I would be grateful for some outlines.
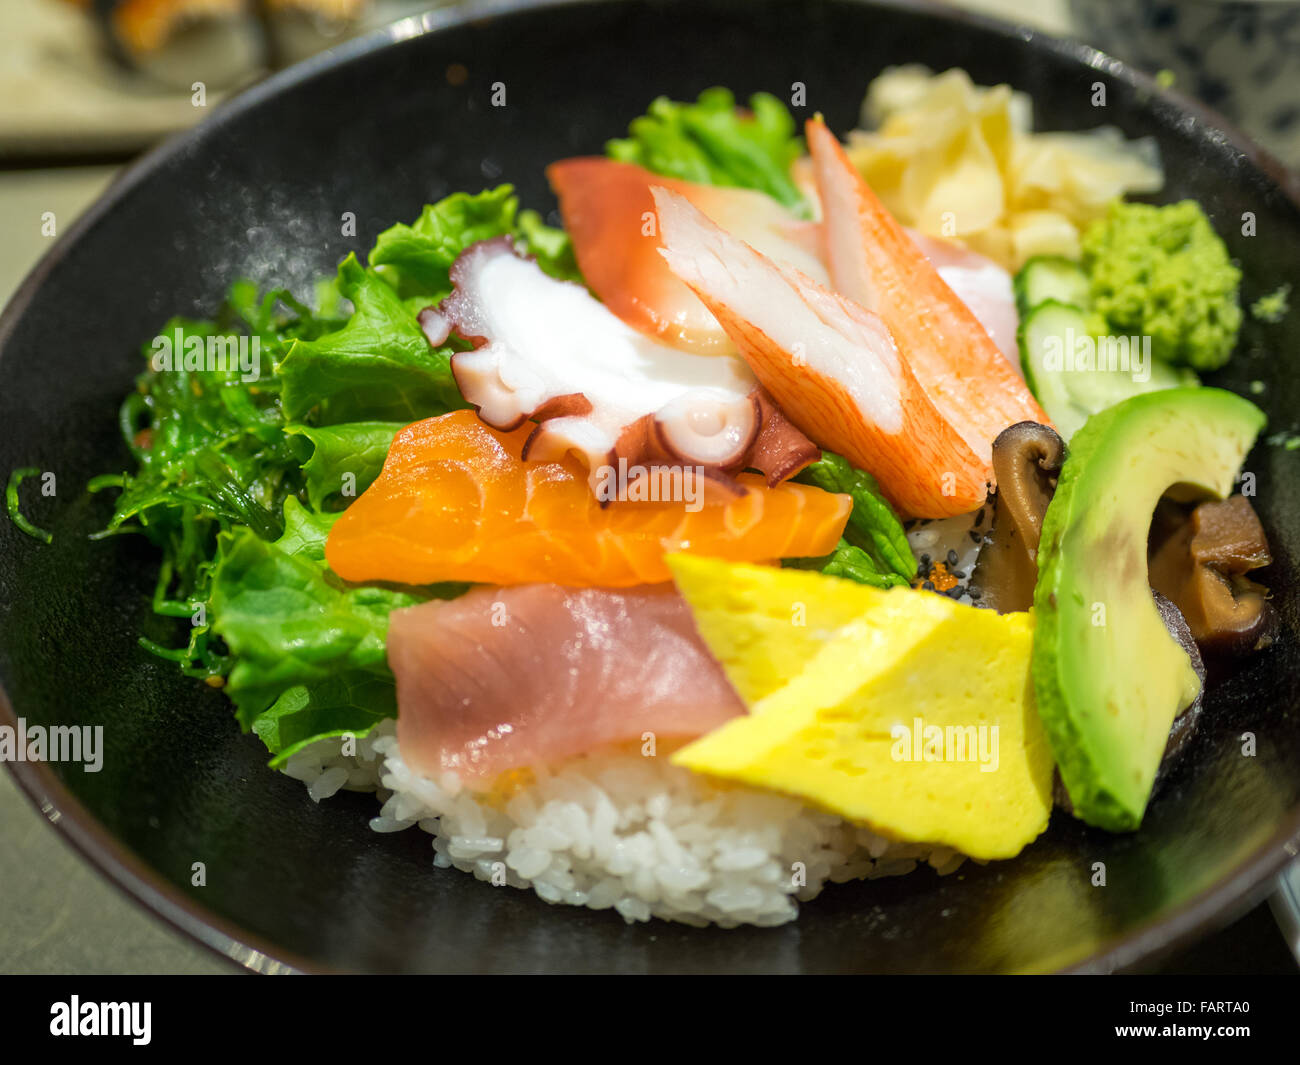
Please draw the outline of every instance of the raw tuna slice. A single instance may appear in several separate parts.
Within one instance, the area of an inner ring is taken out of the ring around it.
[[[425,775],[452,769],[467,783],[486,783],[507,770],[551,763],[620,742],[645,743],[644,733],[654,733],[656,744],[700,736],[745,711],[744,707],[698,635],[689,607],[670,585],[624,591],[536,584],[502,588],[478,588],[453,601],[433,601],[392,613],[388,638],[388,660],[396,678],[399,710],[397,734],[406,764]]]

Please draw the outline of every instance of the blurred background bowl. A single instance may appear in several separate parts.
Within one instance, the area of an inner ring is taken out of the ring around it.
[[[1099,48],[1149,72],[1169,72],[1178,91],[1198,99],[1226,115],[1293,167],[1300,166],[1300,0],[1069,0],[1077,36]]]

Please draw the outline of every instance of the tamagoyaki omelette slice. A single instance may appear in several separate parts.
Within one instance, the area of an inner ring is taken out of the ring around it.
[[[693,608],[700,633],[750,710],[674,753],[671,761],[697,772],[795,796],[895,840],[944,844],[978,860],[1014,857],[1046,828],[1050,814],[1053,758],[1037,714],[1029,672],[1033,625],[1029,612],[1000,615],[920,590],[897,588],[888,591],[807,571],[741,565],[677,554],[668,559],[679,589]]]

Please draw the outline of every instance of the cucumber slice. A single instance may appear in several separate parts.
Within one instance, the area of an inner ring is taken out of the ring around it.
[[[1140,338],[1094,338],[1089,332],[1087,315],[1079,307],[1049,299],[1032,308],[1021,320],[1018,336],[1025,380],[1065,441],[1092,415],[1136,394],[1178,387],[1194,387],[1200,383],[1194,372],[1169,366],[1152,359]],[[1117,368],[1097,368],[1101,362],[1109,366],[1113,360]]]
[[[1018,332],[1018,340],[1025,380],[1065,441],[1084,423],[1092,412],[1084,404],[1076,402],[1071,392],[1073,374],[1054,362],[1054,352],[1063,353],[1075,337],[1088,335],[1086,315],[1076,306],[1054,300],[1046,300],[1028,312],[1023,312]]]
[[[1074,374],[1078,379],[1071,389],[1072,400],[1093,414],[1136,394],[1174,388],[1199,386],[1200,382],[1195,372],[1185,367],[1175,367],[1146,356],[1145,363],[1146,380],[1138,380],[1129,372],[1120,371],[1114,373],[1093,371]]]
[[[1078,263],[1060,256],[1040,256],[1029,259],[1016,276],[1014,286],[1018,310],[1023,318],[1038,305],[1051,300],[1078,307],[1087,307],[1089,299],[1089,282],[1086,274]]]

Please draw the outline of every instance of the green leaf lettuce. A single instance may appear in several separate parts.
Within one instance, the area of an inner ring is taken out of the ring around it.
[[[737,110],[735,98],[728,89],[714,87],[701,93],[696,103],[681,103],[661,96],[652,102],[646,115],[631,121],[628,138],[608,141],[606,151],[610,157],[642,166],[656,173],[697,183],[748,188],[764,192],[784,205],[806,215],[807,204],[791,176],[791,164],[802,152],[792,115],[779,99],[763,92],[750,97],[750,115]]]
[[[335,516],[313,514],[292,499],[286,502],[284,514],[285,534],[271,543],[242,527],[224,535],[209,600],[213,627],[237,657],[226,688],[236,705],[241,726],[246,729],[288,689],[298,685],[316,686],[342,673],[361,673],[389,679],[385,648],[388,618],[392,610],[422,602],[428,596],[384,587],[346,585],[324,563],[324,542]]]
[[[916,574],[917,566],[901,522],[881,493],[878,485],[870,474],[854,467],[843,457],[831,452],[823,452],[822,457],[799,473],[796,479],[831,492],[848,494],[853,500],[853,508],[843,537],[832,555],[811,564],[795,563],[804,568],[817,568],[830,575],[839,576],[882,587],[907,585]]]
[[[464,406],[451,372],[449,346],[432,350],[413,312],[390,285],[350,255],[338,268],[338,286],[343,295],[354,304],[355,311],[344,327],[313,340],[294,340],[275,371],[282,381],[282,400],[286,418],[299,421],[315,410],[317,423],[326,424],[366,419],[410,422]]]

